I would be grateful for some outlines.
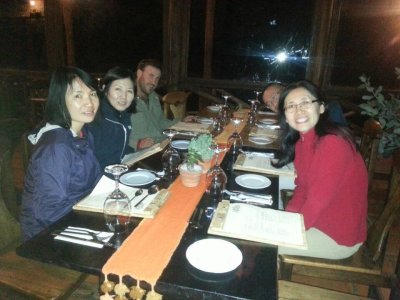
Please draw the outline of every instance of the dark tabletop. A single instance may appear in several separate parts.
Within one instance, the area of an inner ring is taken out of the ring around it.
[[[160,278],[155,289],[165,297],[162,299],[276,299],[277,295],[276,287],[277,283],[277,247],[265,244],[216,236],[208,235],[207,231],[210,220],[203,214],[200,228],[194,228],[189,225],[178,247],[172,256],[170,261]],[[79,211],[73,211],[49,228],[17,248],[17,254],[36,260],[58,265],[76,270],[101,276],[101,268],[115,251],[112,247],[99,249],[60,241],[55,241],[52,232],[63,229],[69,226],[77,226],[106,231],[104,219],[102,214]],[[222,274],[209,274],[193,268],[187,261],[185,254],[187,247],[197,240],[210,237],[219,238],[232,242],[240,249],[243,255],[243,261],[237,269],[231,272]],[[221,165],[225,170],[228,177],[227,188],[231,190],[246,190],[236,184],[234,180],[236,176],[245,173],[232,170],[232,164],[235,159],[232,155],[228,153]],[[271,185],[267,188],[256,192],[272,194],[274,202],[271,207],[277,209],[278,201],[279,177],[262,174],[271,180]],[[205,194],[199,203],[198,208],[209,206],[210,200]],[[134,217],[132,231],[142,219]],[[146,161],[150,164],[155,158],[149,157]],[[113,242],[121,242],[127,236],[122,236],[120,241]]]

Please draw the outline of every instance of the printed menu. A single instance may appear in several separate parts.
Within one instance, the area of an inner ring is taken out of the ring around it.
[[[222,200],[215,211],[209,228],[207,233],[218,235],[270,244],[303,249],[307,249],[307,242],[305,236],[305,230],[303,216],[300,214],[260,207],[242,203],[231,203],[226,200]]]

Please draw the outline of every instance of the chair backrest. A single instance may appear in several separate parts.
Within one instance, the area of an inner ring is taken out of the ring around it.
[[[5,199],[9,200],[8,203],[16,203],[16,198],[10,199],[5,197],[11,197],[11,195],[5,193],[4,187],[8,185],[13,185],[13,179],[11,166],[12,150],[13,149],[11,143],[7,141],[5,137],[0,137],[0,180],[1,178],[0,190],[0,252],[5,249],[12,245],[16,245],[20,240],[20,236],[21,236],[19,223],[17,221],[13,216],[10,211],[5,202]]]
[[[168,118],[172,115],[175,119],[181,120],[185,117],[186,113],[186,106],[187,100],[190,94],[190,92],[178,91],[172,91],[174,92],[170,92],[163,96],[162,100],[163,102],[164,111],[164,115],[167,119]]]
[[[393,155],[393,166],[390,179],[388,197],[384,209],[382,213],[370,227],[368,230],[368,235],[366,245],[371,256],[373,261],[377,261],[381,255],[384,247],[384,243],[386,239],[393,222],[397,219],[400,214],[400,148]]]
[[[20,141],[21,147],[21,153],[23,168],[25,173],[26,173],[29,163],[31,155],[32,155],[34,149],[34,145],[28,140],[28,136],[30,133],[30,131],[27,131],[23,133],[21,137],[21,143]]]
[[[368,177],[370,183],[372,179],[374,172],[376,161],[378,154],[378,148],[381,136],[382,129],[379,123],[376,120],[370,119],[365,122],[364,121],[362,137],[361,138],[360,151],[366,164],[368,172]]]

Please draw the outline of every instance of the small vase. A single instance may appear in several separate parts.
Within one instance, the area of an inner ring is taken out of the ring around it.
[[[202,167],[199,165],[194,165],[193,169],[189,170],[188,169],[186,164],[181,164],[179,167],[180,175],[183,185],[187,187],[195,187],[199,185],[200,180],[203,173],[202,171]]]
[[[210,160],[204,160],[203,162],[199,161],[198,163],[203,169],[202,173],[204,174],[207,173],[207,172],[210,168],[211,167],[212,159],[208,159]]]

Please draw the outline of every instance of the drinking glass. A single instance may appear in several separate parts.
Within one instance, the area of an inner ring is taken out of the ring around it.
[[[250,111],[251,111],[255,113],[257,113],[258,105],[259,105],[259,101],[256,99],[249,100],[250,104],[251,102]]]
[[[164,129],[163,134],[167,136],[169,140],[169,146],[163,154],[161,159],[164,172],[164,177],[167,181],[171,181],[173,180],[178,176],[179,172],[178,168],[180,163],[181,163],[181,159],[178,151],[172,147],[171,142],[172,142],[172,138],[177,134],[177,131],[172,129]]]
[[[254,92],[256,95],[256,100],[259,101],[259,95],[262,93],[259,91],[254,91]]]
[[[235,130],[232,134],[228,139],[228,145],[233,154],[237,154],[242,148],[243,144],[243,141],[237,129],[238,125],[242,122],[242,119],[235,117],[236,118],[232,118],[231,120],[234,125]]]
[[[115,188],[112,193],[108,195],[105,201],[103,206],[103,210],[107,227],[116,234],[121,234],[127,231],[130,221],[130,213],[131,209],[130,205],[129,198],[126,194],[119,189],[119,179],[120,175],[128,170],[128,166],[123,164],[113,164],[105,167],[105,172],[110,174],[114,176],[115,182]]]
[[[220,111],[219,112],[219,116],[222,121],[224,125],[227,125],[229,123],[231,115],[231,112],[227,103],[227,98],[228,100],[229,96],[225,95],[221,97],[223,97],[225,101],[224,105],[221,105]]]
[[[256,112],[255,112],[251,110],[250,110],[248,114],[247,124],[250,128],[254,126],[256,122]]]
[[[211,133],[213,137],[214,137],[220,134],[223,130],[224,126],[223,122],[220,117],[215,117],[213,121],[212,131]]]
[[[215,162],[214,166],[209,169],[206,175],[206,183],[207,187],[206,192],[209,197],[209,202],[207,207],[205,213],[207,217],[211,218],[214,211],[218,202],[222,199],[222,192],[224,189],[227,181],[227,177],[224,171],[219,164],[219,154],[223,152],[227,151],[227,148],[223,148],[218,146],[217,144],[213,144],[211,148],[215,151]]]

